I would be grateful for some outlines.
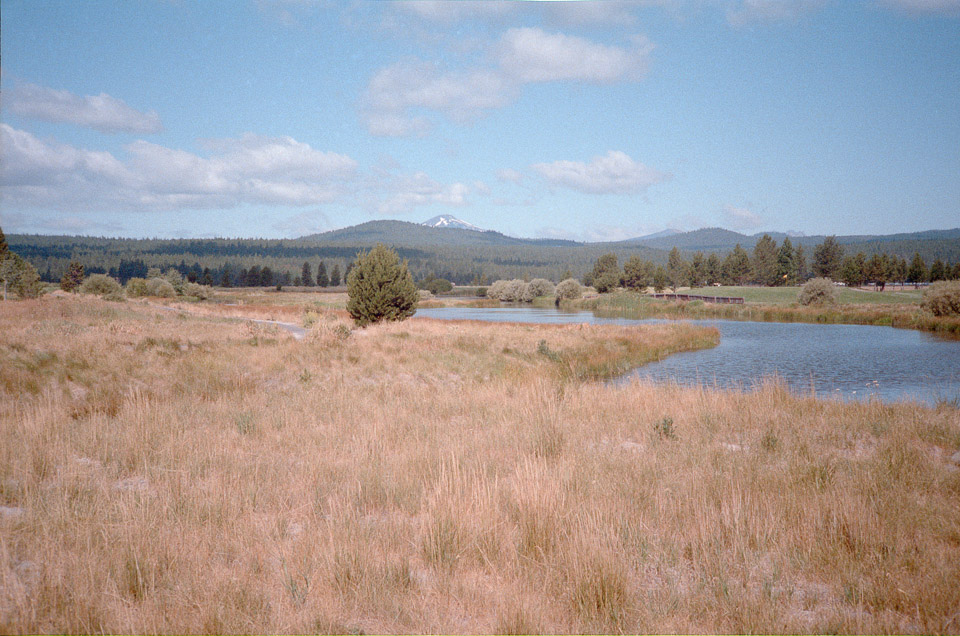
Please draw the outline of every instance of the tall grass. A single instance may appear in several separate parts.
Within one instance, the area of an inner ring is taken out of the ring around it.
[[[573,302],[570,306],[594,311],[600,315],[625,316],[640,319],[658,317],[702,319],[710,318],[767,322],[798,322],[828,324],[853,324],[883,326],[921,330],[952,338],[960,338],[960,317],[937,317],[915,305],[907,304],[841,304],[830,306],[810,306],[771,304],[755,304],[731,305],[657,300],[630,292],[621,292]]]
[[[709,345],[710,333],[683,325],[609,329],[416,320],[297,341],[281,330],[252,339],[246,325],[217,316],[182,315],[136,304],[72,298],[0,303],[0,624],[5,632],[748,632],[956,632],[960,591],[960,475],[948,459],[960,446],[960,411],[947,405],[931,410],[913,404],[835,403],[794,396],[775,382],[749,394],[638,383],[618,387],[595,381],[621,357],[665,355],[679,347]]]

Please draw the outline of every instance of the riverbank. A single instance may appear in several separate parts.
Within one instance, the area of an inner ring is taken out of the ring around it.
[[[894,327],[921,330],[952,338],[960,338],[960,317],[937,317],[910,302],[888,303],[873,302],[856,304],[842,303],[824,306],[804,306],[797,304],[779,304],[750,302],[740,305],[712,304],[699,301],[681,302],[654,299],[634,292],[620,291],[589,298],[562,302],[562,307],[577,310],[590,310],[602,316],[618,316],[640,319],[648,318],[717,319],[768,322],[799,322],[829,324],[850,324]]]
[[[960,447],[960,410],[903,404],[850,404],[796,397],[779,384],[744,393],[634,383],[616,387],[563,368],[590,369],[589,351],[605,348],[608,363],[635,348],[683,343],[700,333],[688,324],[636,329],[413,320],[355,331],[338,312],[319,311],[312,332],[300,342],[276,327],[87,298],[48,299],[0,304],[0,623],[17,632],[535,633],[540,632],[870,632],[939,633],[955,631],[960,595],[960,473],[951,459]]]

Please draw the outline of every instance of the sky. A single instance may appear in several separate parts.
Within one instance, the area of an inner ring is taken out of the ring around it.
[[[885,234],[960,227],[960,0],[671,0],[538,2],[235,0],[224,2],[185,0],[4,0],[0,6],[0,227],[7,233],[176,238],[235,237],[292,238],[384,218],[416,222],[444,213],[511,236],[564,238],[585,241],[621,240],[665,230],[719,227],[742,232],[783,231],[810,234]]]

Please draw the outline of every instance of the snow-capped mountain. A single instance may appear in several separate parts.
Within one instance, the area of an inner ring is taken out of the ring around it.
[[[486,230],[450,215],[439,215],[424,222],[420,225],[431,227],[442,228],[453,228],[470,230],[482,232]]]

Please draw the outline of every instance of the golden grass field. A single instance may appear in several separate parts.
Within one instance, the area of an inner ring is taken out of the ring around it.
[[[602,381],[631,365],[716,342],[716,332],[683,324],[642,328],[521,325],[414,320],[356,330],[342,311],[312,306],[189,306],[190,314],[137,302],[111,303],[88,297],[0,303],[0,632],[338,632],[528,633],[543,632],[960,632],[960,473],[949,459],[960,447],[960,411],[952,406],[848,404],[794,396],[775,382],[745,393]],[[236,320],[242,316],[302,323],[307,307],[316,313],[308,338],[298,341],[278,328]]]

